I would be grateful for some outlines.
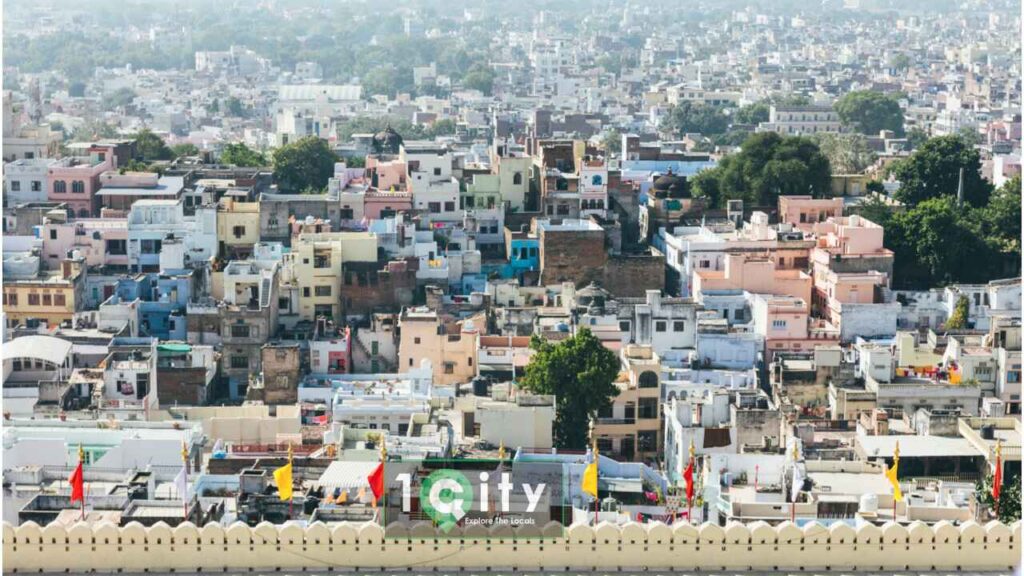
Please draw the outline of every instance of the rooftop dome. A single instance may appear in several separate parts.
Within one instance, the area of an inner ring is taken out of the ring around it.
[[[654,181],[653,188],[657,196],[666,195],[671,198],[689,198],[690,194],[686,178],[675,175],[671,171],[659,177]]]
[[[382,153],[397,154],[403,141],[402,137],[388,123],[384,129],[374,135],[372,143],[375,152]]]

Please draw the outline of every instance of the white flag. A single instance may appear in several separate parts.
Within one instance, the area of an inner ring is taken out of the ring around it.
[[[804,478],[798,463],[794,462],[793,475],[793,481],[791,498],[793,502],[796,502],[797,497],[802,489],[804,482]]]
[[[176,487],[177,493],[180,499],[187,501],[188,490],[186,470],[183,466],[174,481],[174,486]]]

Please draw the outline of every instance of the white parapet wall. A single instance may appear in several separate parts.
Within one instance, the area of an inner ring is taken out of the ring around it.
[[[3,525],[3,571],[7,574],[18,572],[183,572],[264,571],[338,568],[365,571],[407,569],[422,570],[467,568],[479,571],[533,570],[537,571],[647,569],[764,571],[841,569],[850,571],[955,570],[1013,572],[1020,562],[1020,521],[1009,527],[995,521],[983,526],[971,521],[956,527],[948,523],[850,527],[845,524],[795,526],[787,521],[775,527],[762,523],[718,525],[602,524],[595,528],[578,524],[547,538],[535,527],[488,529],[469,527],[459,536],[436,538],[430,525],[383,530],[376,524],[341,523],[328,526],[317,522],[305,528],[291,523],[281,526],[264,523],[252,528],[240,523],[225,528],[215,523],[198,528],[189,522],[172,529],[162,522],[148,528],[134,522],[121,528],[107,522],[95,525]]]

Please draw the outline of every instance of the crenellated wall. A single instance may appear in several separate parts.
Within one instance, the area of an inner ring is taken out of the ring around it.
[[[94,525],[3,525],[3,572],[23,572],[148,571],[201,571],[347,568],[360,570],[458,568],[485,570],[562,570],[672,568],[683,570],[927,570],[1011,571],[1020,563],[1020,521],[1008,527],[995,521],[983,526],[971,521],[956,527],[947,523],[851,527],[842,523],[827,527],[812,523],[801,528],[787,522],[774,527],[764,523],[732,524],[724,528],[708,523],[700,526],[652,524],[573,526],[564,532],[551,526],[554,536],[543,538],[535,527],[488,529],[468,527],[461,538],[434,539],[430,525],[390,529],[386,538],[378,524],[313,524],[305,529],[295,523],[279,526],[264,523],[252,528],[240,523],[225,528],[214,523],[200,528],[188,523],[172,529],[162,522],[147,529],[136,522],[120,528],[108,523]]]

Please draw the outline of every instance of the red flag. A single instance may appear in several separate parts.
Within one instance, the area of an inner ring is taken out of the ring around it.
[[[997,454],[994,476],[991,495],[997,503],[1000,497],[1002,478],[1001,455]]]
[[[375,499],[380,499],[384,492],[384,465],[382,461],[367,478],[372,492]]]
[[[84,502],[84,483],[83,464],[80,460],[71,476],[69,478],[69,482],[71,485],[71,502],[82,501]]]
[[[686,490],[687,502],[692,501],[694,488],[693,477],[693,472],[694,462],[692,458],[684,471],[683,476],[686,482]]]

